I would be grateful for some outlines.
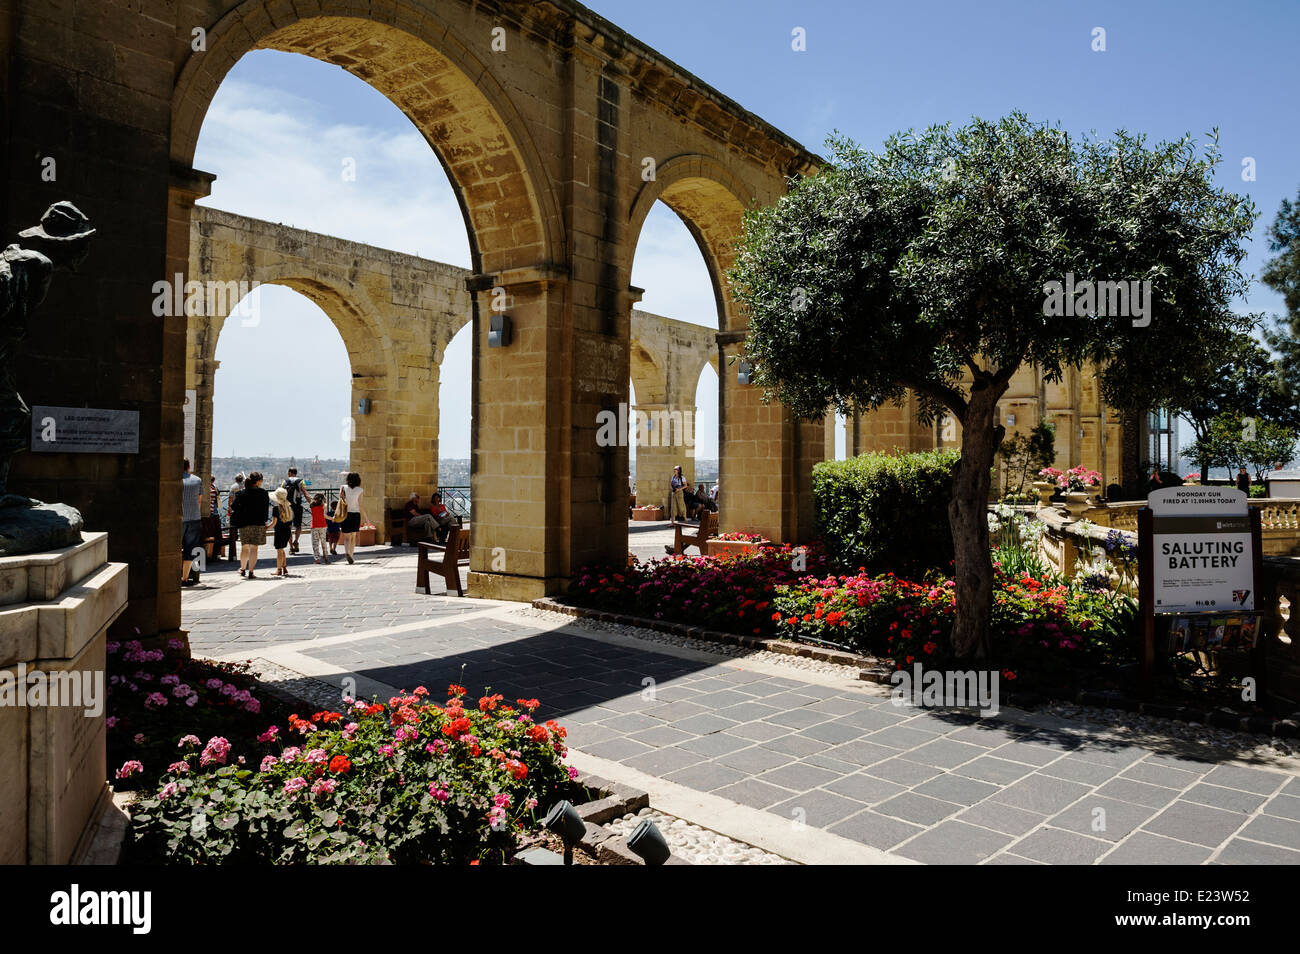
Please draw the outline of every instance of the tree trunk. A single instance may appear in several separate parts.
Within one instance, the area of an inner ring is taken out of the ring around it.
[[[993,580],[987,513],[991,466],[1005,430],[996,420],[997,400],[1006,387],[998,388],[976,382],[972,387],[963,424],[961,457],[953,479],[953,495],[949,507],[950,524],[954,543],[956,608],[952,638],[955,653],[961,659],[985,659],[989,654],[989,633]]]

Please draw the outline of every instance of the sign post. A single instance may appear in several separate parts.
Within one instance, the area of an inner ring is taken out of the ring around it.
[[[1143,622],[1141,677],[1143,694],[1151,692],[1156,658],[1157,616],[1195,617],[1238,613],[1256,617],[1262,580],[1262,555],[1260,514],[1249,507],[1245,493],[1234,488],[1189,485],[1152,491],[1148,497],[1148,506],[1139,511],[1139,609]],[[1264,645],[1257,621],[1253,629],[1252,665],[1262,701],[1264,680]]]

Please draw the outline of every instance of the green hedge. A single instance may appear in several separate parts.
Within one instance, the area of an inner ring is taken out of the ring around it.
[[[952,474],[959,458],[954,451],[938,451],[900,455],[872,453],[841,461],[819,463],[813,471],[813,493],[819,525],[830,559],[848,568],[864,567],[870,574],[892,571],[901,575],[920,575],[931,569],[947,569],[954,555],[947,510],[951,494]]]

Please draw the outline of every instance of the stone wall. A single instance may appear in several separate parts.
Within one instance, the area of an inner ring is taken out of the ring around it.
[[[599,412],[628,401],[632,257],[646,212],[660,198],[682,216],[699,242],[718,289],[720,330],[742,334],[723,275],[744,207],[780,196],[789,175],[815,168],[819,160],[788,137],[618,28],[571,0],[490,4],[461,0],[138,0],[127,3],[12,0],[0,40],[9,88],[5,229],[11,236],[60,198],[76,202],[100,230],[90,257],[75,277],[60,275],[28,340],[18,375],[28,403],[133,409],[141,413],[140,453],[133,455],[25,455],[14,467],[13,486],[45,499],[66,501],[84,510],[89,527],[110,530],[111,558],[130,565],[130,604],[118,626],[147,635],[179,627],[179,463],[183,450],[183,402],[191,338],[185,317],[153,314],[154,283],[190,269],[193,206],[208,185],[191,163],[207,106],[229,69],[250,49],[278,49],[334,63],[375,86],[402,110],[440,156],[462,204],[471,244],[474,388],[471,593],[527,599],[560,589],[573,568],[598,559],[621,559],[626,549],[626,447],[599,446]],[[789,539],[810,530],[785,504],[807,459],[781,408],[759,408],[723,374],[721,393],[725,465],[736,481],[724,519]],[[393,412],[417,418],[427,410],[434,369],[408,375],[396,357],[379,367],[393,379],[413,384]],[[496,286],[507,288],[516,339],[508,349],[487,349],[485,328]],[[396,437],[386,424],[365,437],[366,454],[432,447],[427,429]],[[759,435],[724,423],[748,416],[758,417]],[[57,177],[43,177],[44,157],[57,160]],[[397,478],[419,482],[423,469]]]

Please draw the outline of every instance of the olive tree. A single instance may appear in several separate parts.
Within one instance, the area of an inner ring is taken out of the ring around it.
[[[1089,360],[1100,366],[1103,395],[1112,408],[1134,410],[1162,405],[1169,368],[1250,325],[1228,308],[1249,286],[1240,266],[1255,213],[1250,201],[1214,186],[1213,172],[1220,159],[1215,141],[1199,152],[1190,137],[1155,145],[1122,130],[1109,139],[1077,138],[1016,113],[1003,119],[894,135],[876,152],[867,152],[845,139],[831,139],[833,158],[818,174],[795,180],[776,204],[747,213],[729,281],[750,323],[745,352],[755,383],[801,418],[818,420],[829,410],[872,409],[915,392],[923,422],[949,415],[960,425],[961,455],[948,512],[955,550],[955,651],[966,659],[987,656],[993,580],[986,513],[992,463],[1004,433],[996,408],[1016,370],[1031,363],[1051,381]]]

